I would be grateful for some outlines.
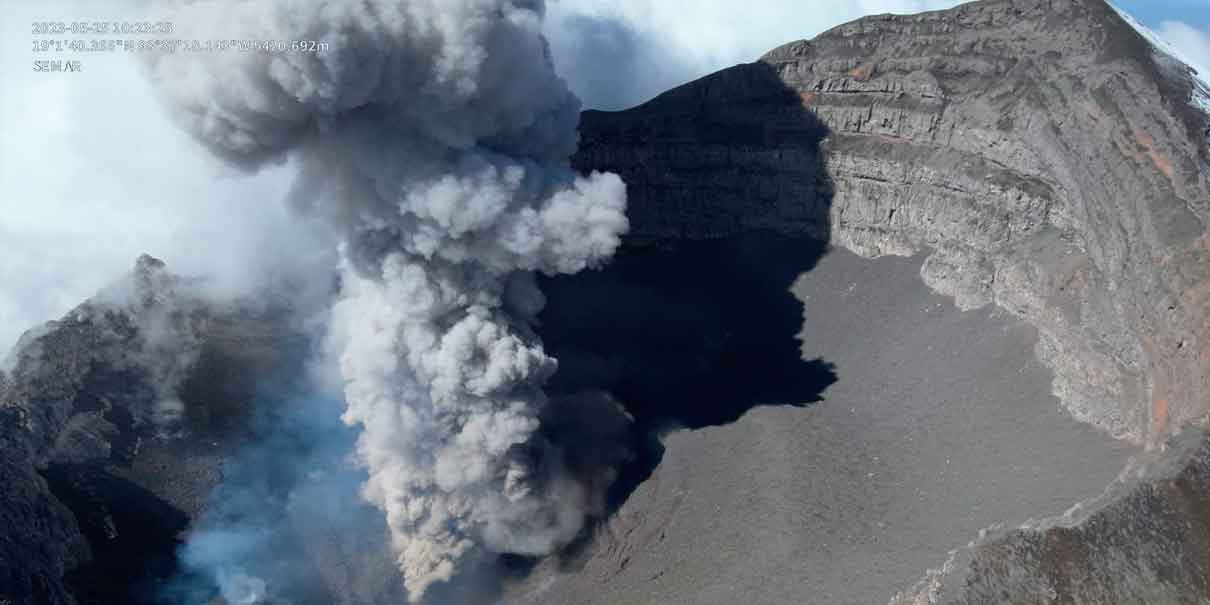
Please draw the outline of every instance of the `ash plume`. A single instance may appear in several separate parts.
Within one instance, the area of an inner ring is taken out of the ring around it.
[[[600,482],[577,478],[537,429],[546,400],[541,385],[557,368],[529,326],[544,303],[531,272],[572,273],[608,260],[626,229],[624,183],[614,174],[575,175],[567,161],[575,148],[579,103],[555,71],[541,27],[545,9],[542,0],[347,0],[326,2],[205,0],[172,7],[164,18],[176,24],[178,37],[196,39],[306,40],[324,44],[322,52],[262,52],[164,53],[149,59],[148,71],[180,123],[214,153],[250,171],[293,155],[301,168],[290,200],[301,209],[325,217],[340,235],[341,292],[331,314],[327,347],[339,358],[346,406],[344,422],[362,429],[355,450],[368,475],[362,495],[384,512],[410,598],[418,601],[433,583],[451,579],[461,561],[482,551],[541,555],[571,541],[599,498]]]

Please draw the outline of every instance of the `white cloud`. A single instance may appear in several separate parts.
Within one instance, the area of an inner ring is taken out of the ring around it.
[[[1158,33],[1178,51],[1199,73],[1200,78],[1210,86],[1210,33],[1195,28],[1185,23],[1177,21],[1163,21],[1160,26]]]
[[[1181,21],[1162,21],[1158,32],[1142,24],[1133,16],[1114,6],[1130,25],[1152,44],[1156,50],[1184,63],[1193,69],[1201,85],[1194,88],[1191,101],[1205,111],[1210,113],[1210,50],[1210,38],[1206,33]]]
[[[759,2],[736,2],[732,0],[551,0],[546,30],[560,71],[589,107],[615,109],[642,101],[666,89],[738,63],[752,61],[780,44],[817,35],[832,27],[867,14],[888,13],[911,13],[953,7],[961,2],[954,0],[827,0],[807,2],[800,0],[763,0]]]
[[[30,23],[36,20],[124,19],[137,14],[132,5],[115,3],[106,11],[95,10],[97,3],[39,2],[5,3],[5,18],[0,21],[0,66],[5,94],[0,99],[0,359],[24,330],[57,317],[130,269],[139,253],[149,253],[164,259],[175,272],[212,275],[224,293],[235,293],[302,257],[313,257],[317,231],[301,227],[282,204],[291,167],[284,165],[251,178],[219,165],[170,123],[132,54],[122,52],[72,55],[39,54],[31,51]],[[34,73],[34,59],[80,59],[83,73]]]

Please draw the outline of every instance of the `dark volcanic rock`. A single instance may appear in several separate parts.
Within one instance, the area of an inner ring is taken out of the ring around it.
[[[11,371],[0,384],[0,483],[6,487],[0,510],[4,534],[0,542],[0,601],[18,604],[99,603],[137,602],[139,582],[172,573],[179,535],[199,512],[219,478],[223,446],[244,417],[256,383],[282,365],[291,347],[289,333],[263,309],[214,307],[195,295],[191,284],[167,272],[160,261],[143,256],[132,274],[56,321],[24,335],[14,352]]]

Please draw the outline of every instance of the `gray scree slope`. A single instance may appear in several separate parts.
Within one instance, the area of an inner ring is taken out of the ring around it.
[[[513,595],[512,603],[630,605],[652,603],[777,605],[786,603],[881,604],[991,524],[1024,522],[1033,516],[1058,515],[1077,501],[1095,496],[1116,477],[1131,449],[1068,416],[1050,392],[1050,374],[1031,351],[1037,333],[1025,323],[990,307],[964,313],[919,280],[922,257],[868,260],[840,250],[826,256],[783,294],[802,301],[802,358],[822,357],[835,364],[837,378],[820,401],[804,407],[768,405],[753,409],[732,424],[672,432],[664,437],[665,454],[653,474],[596,533],[593,544],[576,556],[545,562]]]
[[[217,305],[200,296],[195,283],[170,274],[161,262],[146,255],[138,260],[134,272],[56,321],[23,335],[0,378],[0,604],[29,605],[165,603],[157,585],[177,572],[177,551],[191,525],[199,520],[230,467],[238,467],[241,446],[256,438],[255,415],[277,412],[258,400],[276,401],[264,391],[282,376],[300,376],[310,343],[291,323],[289,301],[259,300]],[[314,586],[297,587],[318,603],[383,603],[404,601],[402,586],[387,545],[385,522],[374,514],[381,531],[342,535],[327,528],[299,527],[295,539],[305,547]]]

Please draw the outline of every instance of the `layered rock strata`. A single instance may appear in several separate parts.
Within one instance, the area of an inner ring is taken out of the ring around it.
[[[831,235],[831,242],[867,256],[931,251],[921,277],[966,309],[994,303],[1032,322],[1040,331],[1039,355],[1056,371],[1054,389],[1074,416],[1122,438],[1158,444],[1178,426],[1210,412],[1210,234],[1210,150],[1205,137],[1210,119],[1191,102],[1196,83],[1188,68],[1157,52],[1102,0],[1003,0],[972,3],[947,11],[901,16],[871,16],[771,51],[757,63],[737,66],[676,89],[630,111],[584,114],[579,166],[618,171],[630,185],[634,243],[681,237],[711,238],[759,228]],[[808,144],[822,128],[828,135],[819,154]]]

